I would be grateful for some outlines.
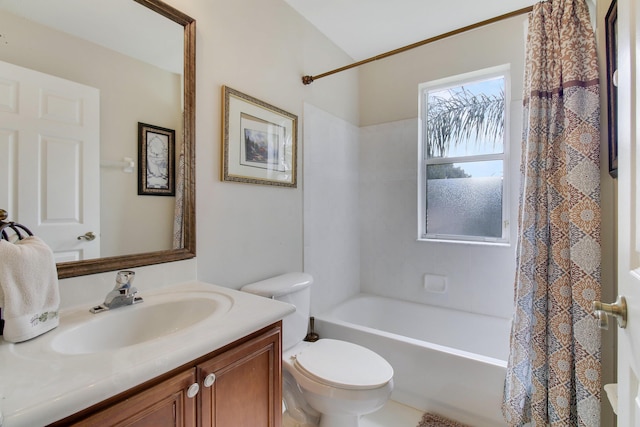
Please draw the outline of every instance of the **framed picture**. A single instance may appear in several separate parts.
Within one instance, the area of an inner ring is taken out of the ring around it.
[[[150,195],[175,196],[175,132],[174,130],[138,122],[138,140],[139,144],[138,155],[138,195]]]
[[[223,133],[222,156],[222,180],[227,181],[290,187],[296,187],[297,131],[297,116],[223,85]]]
[[[605,19],[606,43],[606,57],[607,91],[608,137],[609,172],[612,177],[617,178],[618,143],[617,120],[617,0],[613,0],[607,13]]]

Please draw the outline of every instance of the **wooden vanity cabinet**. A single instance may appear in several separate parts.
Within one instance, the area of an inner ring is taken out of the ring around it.
[[[281,324],[279,322],[173,371],[169,376],[165,375],[51,425],[50,427],[71,426],[200,427],[280,427],[282,418],[281,345]],[[188,389],[197,383],[199,390],[194,397],[189,397]]]
[[[251,340],[205,362],[198,365],[198,376],[204,386],[200,394],[202,427],[280,427],[282,412],[282,396],[280,334],[278,328],[278,334],[269,334],[260,339]],[[212,386],[206,388],[207,383],[215,376]]]
[[[176,375],[111,406],[87,416],[76,422],[65,423],[61,424],[80,427],[113,426],[160,427],[196,426],[196,399],[187,397],[187,389],[197,381],[194,368]]]

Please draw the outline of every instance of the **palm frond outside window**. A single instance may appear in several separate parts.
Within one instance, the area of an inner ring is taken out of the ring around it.
[[[457,147],[462,144],[472,144],[476,151],[482,150],[482,145],[487,143],[495,145],[496,141],[501,141],[504,130],[505,97],[503,87],[496,93],[474,93],[464,86],[438,91],[433,95],[429,95],[427,118],[427,157],[447,157],[450,146]],[[448,97],[443,97],[442,92],[448,93]]]

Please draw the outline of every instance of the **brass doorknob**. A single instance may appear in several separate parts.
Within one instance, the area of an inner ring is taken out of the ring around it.
[[[83,235],[77,237],[77,240],[81,240],[92,241],[96,238],[95,234],[93,232],[89,231]]]
[[[625,297],[621,296],[618,296],[615,302],[611,304],[602,303],[598,301],[593,301],[592,307],[593,305],[594,314],[599,318],[599,327],[602,329],[608,329],[608,320],[607,316],[611,316],[616,317],[619,328],[625,328],[627,323],[627,306]]]

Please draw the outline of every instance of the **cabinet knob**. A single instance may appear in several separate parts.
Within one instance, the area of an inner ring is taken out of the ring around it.
[[[203,382],[205,387],[211,387],[214,383],[216,379],[216,377],[214,373],[211,373],[206,376]]]
[[[189,398],[193,398],[198,394],[200,386],[196,383],[192,383],[194,384],[190,385],[187,391],[187,397]]]

